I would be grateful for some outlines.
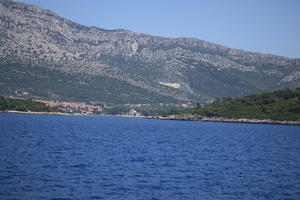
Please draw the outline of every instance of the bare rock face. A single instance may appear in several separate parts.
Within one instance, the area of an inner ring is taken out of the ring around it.
[[[5,94],[14,94],[26,91],[29,95],[55,99],[94,100],[110,102],[159,102],[194,101],[208,101],[214,98],[225,96],[239,96],[251,93],[296,86],[300,84],[300,59],[292,59],[284,57],[238,50],[192,38],[177,38],[173,39],[141,34],[126,30],[106,30],[95,27],[84,26],[63,18],[48,10],[33,6],[9,0],[0,0],[0,57],[1,73],[7,74],[0,77],[0,91]],[[60,84],[68,85],[70,92],[79,80],[85,79],[85,86],[81,86],[78,97],[72,97],[72,92],[65,94],[58,88]],[[50,80],[48,84],[39,89],[29,83],[29,77],[41,80]],[[74,82],[68,84],[66,79],[72,79]],[[36,91],[49,90],[48,94]],[[60,82],[53,75],[62,77]],[[22,80],[13,82],[13,78]],[[123,90],[115,90],[121,86]],[[81,96],[90,96],[86,99]],[[93,96],[94,92],[100,94]],[[113,101],[112,96],[117,97]],[[137,92],[132,92],[133,88]]]

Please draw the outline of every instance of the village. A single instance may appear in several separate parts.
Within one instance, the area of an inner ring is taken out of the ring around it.
[[[55,107],[67,113],[77,114],[92,115],[98,114],[99,115],[111,114],[112,115],[123,115],[136,116],[136,117],[140,116],[149,115],[147,110],[157,110],[158,111],[163,108],[167,111],[173,109],[179,109],[177,110],[194,107],[192,104],[182,103],[169,103],[147,104],[111,104],[101,103],[71,102],[62,101],[44,100],[35,100],[36,102],[40,102],[45,104],[51,107]]]

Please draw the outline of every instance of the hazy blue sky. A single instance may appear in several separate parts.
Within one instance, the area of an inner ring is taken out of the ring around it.
[[[51,10],[62,16],[84,25],[95,26],[107,29],[128,29],[136,32],[145,33],[167,37],[193,37],[235,48],[247,50],[300,58],[300,0],[20,0],[20,1],[40,6]]]

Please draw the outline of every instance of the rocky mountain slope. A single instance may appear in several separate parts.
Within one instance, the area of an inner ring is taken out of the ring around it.
[[[253,93],[300,85],[300,59],[292,59],[284,57],[238,50],[192,38],[166,38],[137,33],[126,30],[106,30],[95,27],[84,26],[63,18],[48,10],[18,2],[10,0],[0,0],[0,92],[4,95],[14,95],[34,98],[38,97],[50,99],[78,101],[100,101],[118,103],[126,103],[204,101],[226,96],[240,96]]]

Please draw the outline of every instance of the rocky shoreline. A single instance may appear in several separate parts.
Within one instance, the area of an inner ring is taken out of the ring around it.
[[[278,120],[262,119],[248,119],[244,118],[238,119],[232,119],[212,117],[211,118],[202,116],[186,114],[182,114],[184,115],[177,115],[157,116],[139,116],[146,119],[150,119],[169,120],[190,121],[214,122],[219,122],[240,123],[244,123],[265,124],[273,124],[292,125],[300,125],[300,120],[295,121],[281,120],[283,121]],[[17,111],[9,110],[7,111],[0,111],[0,113],[4,113],[23,114],[37,114],[58,115],[74,115],[85,116],[89,116],[91,115],[86,115],[74,113],[70,113],[50,112],[31,112]],[[110,116],[129,117],[133,117],[135,116],[123,115],[98,115],[101,116]]]
[[[296,121],[292,121],[282,120],[284,121],[265,119],[248,119],[244,118],[240,119],[232,119],[211,117],[211,118],[206,117],[202,116],[186,114],[182,114],[184,115],[177,115],[157,116],[149,116],[144,118],[148,119],[152,119],[169,120],[175,120],[190,121],[194,121],[213,122],[221,122],[240,123],[246,123],[265,124],[274,124],[293,125],[300,125],[300,120]]]

